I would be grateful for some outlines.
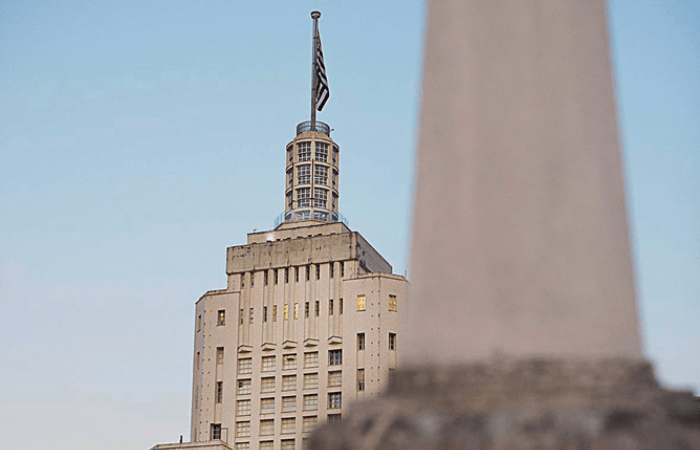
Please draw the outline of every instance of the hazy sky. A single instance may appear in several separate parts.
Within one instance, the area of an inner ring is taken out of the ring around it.
[[[0,4],[0,304],[5,321],[0,331],[0,442],[9,449],[144,449],[189,435],[194,303],[206,290],[225,287],[225,246],[245,243],[247,231],[269,229],[284,205],[285,144],[293,138],[296,124],[309,116],[311,9],[322,10],[321,31],[332,97],[319,118],[334,127],[332,137],[341,145],[340,210],[359,231],[403,274],[407,267],[412,168],[419,96],[423,1],[167,1],[5,1]],[[700,390],[700,3],[696,0],[613,0],[610,4],[611,30],[641,317],[647,354],[665,385]]]

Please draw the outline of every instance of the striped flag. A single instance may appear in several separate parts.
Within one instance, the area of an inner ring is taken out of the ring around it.
[[[323,54],[321,44],[320,33],[317,38],[317,43],[315,59],[316,81],[316,109],[321,112],[330,96],[327,76],[325,67]]]

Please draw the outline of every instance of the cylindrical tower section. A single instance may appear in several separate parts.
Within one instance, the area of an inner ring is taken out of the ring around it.
[[[338,207],[339,147],[330,137],[330,127],[325,123],[317,121],[313,130],[310,122],[302,122],[297,127],[297,136],[286,146],[286,170],[285,207],[284,222],[311,220],[326,222],[333,222],[338,221]]]

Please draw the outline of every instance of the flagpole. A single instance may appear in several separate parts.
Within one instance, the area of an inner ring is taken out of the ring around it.
[[[317,89],[316,51],[317,47],[318,25],[318,20],[321,16],[320,11],[312,11],[311,16],[313,20],[312,56],[312,66],[311,89],[311,131],[316,131],[316,111]]]

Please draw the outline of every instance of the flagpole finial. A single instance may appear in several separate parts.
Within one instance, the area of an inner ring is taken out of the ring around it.
[[[312,11],[311,14],[312,19],[316,20],[320,18],[321,17],[321,13],[318,11]]]

